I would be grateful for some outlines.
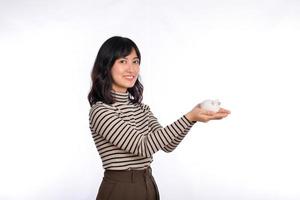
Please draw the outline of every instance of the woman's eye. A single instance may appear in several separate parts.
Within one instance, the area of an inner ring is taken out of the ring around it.
[[[119,62],[123,64],[127,63],[127,60],[120,60]],[[139,64],[140,63],[139,60],[136,60],[132,62],[135,64]]]

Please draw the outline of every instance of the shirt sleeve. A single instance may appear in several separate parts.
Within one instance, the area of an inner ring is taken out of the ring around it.
[[[102,103],[97,103],[92,106],[89,113],[89,118],[90,128],[93,133],[101,135],[107,141],[121,149],[136,155],[139,155],[145,157],[150,157],[156,152],[161,149],[170,147],[172,145],[176,144],[178,140],[188,132],[192,125],[188,121],[185,116],[180,117],[179,119],[164,128],[160,127],[154,127],[158,125],[153,122],[152,113],[150,110],[149,106],[145,106],[145,111],[148,116],[149,127],[143,131],[136,130],[132,125],[125,121],[121,118],[116,110],[112,107],[105,104],[101,102]]]
[[[166,137],[170,137],[172,141],[163,147],[162,148],[163,151],[168,153],[173,151],[179,144],[184,138],[190,129],[196,122],[197,121],[189,121],[184,114],[181,121],[182,122],[178,121],[178,123],[185,123],[185,124],[187,127],[184,131],[179,133],[178,136],[174,136],[174,134],[172,138],[173,131],[172,130],[166,131]],[[163,128],[151,111],[149,110],[150,113],[149,118],[149,124],[152,132],[154,132],[160,129],[164,129]]]

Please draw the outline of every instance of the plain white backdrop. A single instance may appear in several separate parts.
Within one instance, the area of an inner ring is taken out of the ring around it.
[[[232,111],[232,115],[223,120],[196,124],[175,151],[169,154],[160,151],[154,155],[153,172],[163,200],[293,200],[300,199],[300,158],[299,98],[300,36],[300,0],[244,0],[214,1],[102,0],[97,1],[63,0],[41,1],[1,0],[0,5],[0,87],[1,94],[0,113],[0,199],[7,200],[75,200],[91,200],[95,198],[103,175],[102,163],[90,134],[88,119],[89,106],[87,96],[91,84],[90,73],[94,60],[101,45],[109,37],[117,35],[131,38],[138,46],[141,52],[141,74],[144,87],[144,103],[149,105],[163,126],[171,123],[187,112],[203,99],[218,98],[224,107]]]

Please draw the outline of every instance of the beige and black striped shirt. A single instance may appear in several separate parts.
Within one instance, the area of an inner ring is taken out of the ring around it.
[[[174,150],[183,139],[195,122],[189,121],[184,115],[173,123],[163,128],[159,123],[151,111],[148,105],[142,103],[140,104],[134,104],[130,102],[128,92],[124,93],[111,91],[114,97],[116,102],[110,105],[104,103],[100,101],[96,102],[90,109],[89,116],[90,129],[97,149],[102,160],[103,168],[113,170],[142,169],[149,167],[153,159],[152,155],[156,152],[161,149],[166,152],[170,152]]]

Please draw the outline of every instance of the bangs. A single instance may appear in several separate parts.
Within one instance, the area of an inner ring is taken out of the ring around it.
[[[131,41],[127,40],[128,41],[123,41],[118,43],[116,47],[114,48],[115,50],[114,54],[115,59],[114,60],[116,59],[125,57],[129,55],[133,49],[134,49],[136,53],[138,58],[141,60],[141,58],[140,53],[136,46]]]
[[[136,49],[134,47],[127,44],[125,47],[125,45],[121,45],[116,52],[116,57],[118,58],[125,57],[129,55],[131,53],[132,49]]]

